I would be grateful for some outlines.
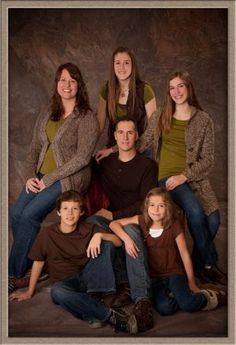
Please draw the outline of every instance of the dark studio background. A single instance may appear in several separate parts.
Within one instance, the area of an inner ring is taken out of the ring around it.
[[[227,201],[227,9],[78,9],[19,9],[9,9],[9,202],[13,203],[20,191],[24,182],[23,175],[24,162],[26,153],[31,140],[33,126],[39,111],[47,105],[51,93],[55,72],[59,64],[69,61],[76,63],[80,68],[86,83],[92,107],[96,112],[100,87],[108,77],[111,54],[120,44],[132,48],[136,56],[141,77],[151,83],[155,90],[158,103],[162,102],[163,94],[167,77],[174,69],[187,69],[192,75],[196,92],[202,106],[213,118],[215,125],[215,165],[211,179],[219,200]]]

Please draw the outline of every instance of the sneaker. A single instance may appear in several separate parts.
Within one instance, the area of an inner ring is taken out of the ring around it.
[[[224,273],[223,273],[216,265],[209,268],[204,268],[198,272],[197,271],[197,276],[199,279],[201,283],[217,283],[223,285],[227,285],[227,275]]]
[[[208,311],[212,310],[216,309],[216,308],[227,304],[227,295],[225,291],[221,290],[214,290],[206,289],[200,291],[206,296],[207,300],[207,305],[201,310]]]
[[[115,331],[117,332],[121,331],[123,332],[127,332],[131,334],[137,334],[138,330],[137,322],[136,318],[134,314],[127,314],[123,311],[122,310],[116,311],[118,310],[112,310],[112,313],[109,319],[109,323],[114,326]]]
[[[8,293],[11,294],[15,289],[16,291],[16,278],[12,277],[8,277]]]
[[[100,328],[104,326],[104,322],[97,320],[93,320],[95,321],[89,321],[89,327],[95,329]]]
[[[142,298],[135,303],[133,310],[133,312],[137,320],[138,327],[138,331],[142,332],[145,331],[146,331],[152,328],[154,324],[153,317],[153,312],[152,305],[149,299],[146,298]]]

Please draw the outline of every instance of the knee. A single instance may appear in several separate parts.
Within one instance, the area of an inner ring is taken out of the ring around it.
[[[171,315],[175,313],[177,311],[177,307],[169,302],[168,300],[163,300],[156,303],[154,303],[154,307],[156,311],[158,311],[160,315],[165,316]]]
[[[104,251],[110,252],[114,252],[116,247],[114,246],[113,242],[109,241],[102,241],[101,248],[101,253],[106,252]]]
[[[125,225],[124,228],[125,232],[137,243],[138,242],[143,242],[143,238],[141,233],[140,228],[138,225],[134,224],[127,224],[129,225]]]
[[[58,282],[54,284],[51,289],[51,293],[50,291],[52,301],[56,304],[60,304],[66,297],[67,293],[66,294],[66,290],[63,286],[63,284],[62,282]]]

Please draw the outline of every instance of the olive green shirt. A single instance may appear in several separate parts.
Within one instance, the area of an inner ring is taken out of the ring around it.
[[[40,173],[44,174],[48,174],[57,168],[53,153],[51,144],[56,135],[58,130],[64,122],[65,122],[66,118],[63,118],[58,121],[55,121],[49,120],[46,127],[46,133],[49,143],[49,145],[45,154],[45,156],[40,169]]]
[[[144,104],[146,104],[155,97],[155,94],[153,89],[150,85],[145,83],[144,88]],[[118,118],[123,117],[127,115],[127,105],[125,104],[117,104],[116,107],[116,115]],[[107,88],[106,84],[101,88],[100,93],[100,95],[106,102],[108,97],[107,92]]]
[[[160,152],[159,170],[159,174],[158,178],[159,180],[166,177],[181,174],[185,168],[186,164],[186,155],[185,134],[185,130],[189,120],[178,120],[173,117],[170,131],[163,132],[162,137]]]

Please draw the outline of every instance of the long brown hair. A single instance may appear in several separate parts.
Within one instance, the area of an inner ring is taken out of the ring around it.
[[[146,226],[149,228],[153,225],[153,221],[148,214],[148,209],[150,201],[151,196],[160,196],[163,200],[166,206],[166,215],[163,220],[163,228],[166,229],[170,227],[174,222],[176,218],[177,214],[177,210],[176,206],[172,200],[172,199],[169,193],[165,188],[161,187],[157,187],[150,190],[147,194],[144,201],[143,210],[143,214]]]
[[[56,72],[54,81],[53,90],[53,94],[51,100],[50,108],[51,112],[51,119],[54,121],[58,121],[62,116],[64,112],[64,109],[61,98],[57,91],[57,84],[60,79],[63,69],[67,70],[71,77],[77,81],[78,85],[78,90],[76,96],[76,102],[75,106],[80,112],[84,114],[91,109],[89,103],[89,99],[86,87],[81,73],[78,67],[74,64],[69,62],[59,66]]]
[[[157,131],[159,135],[164,131],[166,130],[170,130],[171,125],[172,117],[175,111],[176,104],[175,103],[172,99],[170,95],[170,81],[177,77],[178,77],[183,81],[187,88],[188,94],[188,98],[187,100],[189,104],[197,108],[198,109],[202,110],[202,109],[196,96],[192,81],[190,74],[186,71],[175,71],[175,72],[171,74],[167,81],[166,86],[165,98],[164,99],[162,110],[158,124],[158,126]]]
[[[116,115],[116,106],[118,102],[120,91],[120,87],[119,82],[115,74],[114,69],[114,62],[115,56],[119,53],[127,53],[129,56],[131,60],[132,66],[129,85],[129,93],[131,94],[132,104],[132,113],[134,110],[135,99],[136,93],[136,82],[141,81],[140,78],[139,73],[135,57],[133,52],[129,48],[123,47],[119,47],[113,52],[111,60],[110,69],[110,74],[108,82],[108,113],[110,120],[115,123],[116,118],[115,113]]]

